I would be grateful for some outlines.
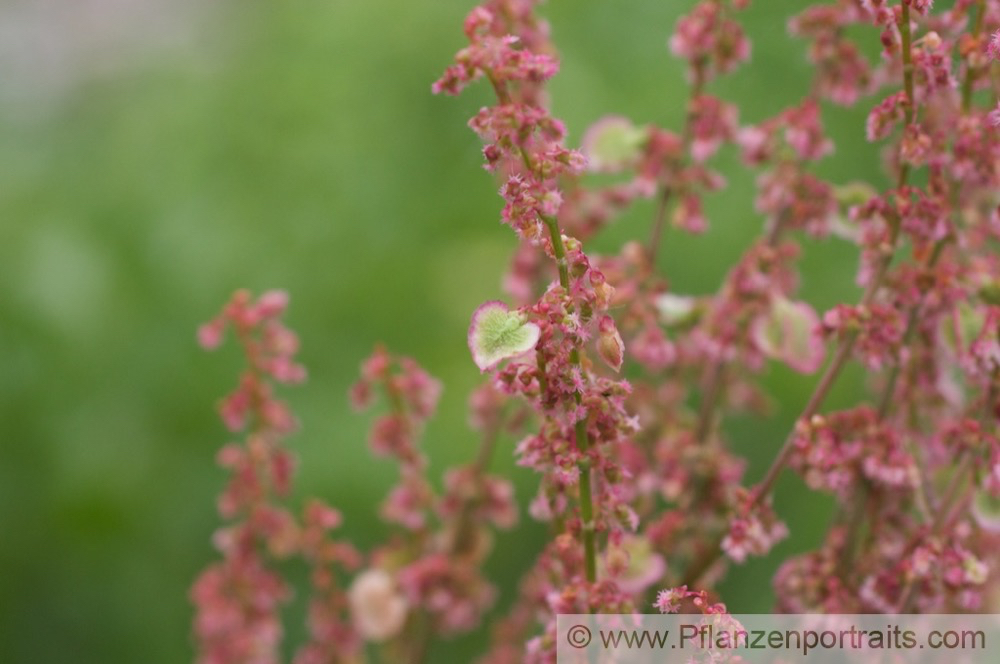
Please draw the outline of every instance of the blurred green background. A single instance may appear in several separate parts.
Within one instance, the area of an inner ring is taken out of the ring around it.
[[[287,289],[292,296],[289,324],[300,333],[310,381],[286,392],[304,427],[290,442],[301,460],[296,496],[320,495],[346,514],[345,532],[367,547],[384,532],[372,515],[397,471],[367,454],[367,417],[350,413],[345,395],[360,362],[376,341],[416,358],[445,383],[444,401],[425,438],[433,475],[473,454],[477,440],[465,425],[465,395],[481,379],[464,346],[469,314],[482,300],[503,297],[499,284],[514,235],[498,223],[501,204],[492,178],[481,169],[480,144],[464,123],[491,96],[479,85],[458,99],[432,97],[429,86],[465,42],[460,27],[472,0],[312,0],[181,3],[147,0],[148,12],[113,13],[115,3],[91,3],[93,26],[117,25],[54,63],[45,49],[60,40],[58,11],[34,28],[53,42],[34,43],[22,29],[21,2],[0,10],[6,54],[0,117],[0,662],[171,663],[191,660],[189,584],[214,555],[209,539],[217,523],[213,502],[225,478],[212,459],[227,437],[213,406],[233,383],[241,359],[232,347],[210,356],[196,347],[195,331],[237,287]],[[564,64],[551,86],[554,113],[566,121],[574,145],[588,124],[610,112],[679,128],[687,91],[681,66],[664,46],[676,18],[694,2],[554,0],[543,6]],[[710,293],[762,225],[753,205],[753,177],[727,148],[716,162],[731,186],[706,202],[712,230],[701,238],[669,233],[660,263],[679,293]],[[788,37],[785,24],[801,0],[764,0],[742,15],[754,48],[751,64],[712,85],[711,91],[740,104],[743,123],[758,121],[801,99],[810,79],[803,44]],[[805,496],[796,479],[785,477],[775,503],[794,534],[769,557],[733,569],[723,591],[733,611],[767,611],[771,605],[770,576],[782,556],[815,546],[831,512],[828,499]],[[815,380],[772,366],[765,377],[779,406],[773,419],[726,422],[755,479],[762,474]],[[824,108],[824,118],[839,144],[817,171],[835,182],[880,178],[876,151],[863,141],[863,109]],[[854,296],[855,253],[846,243],[807,243],[802,292],[818,309]],[[500,535],[490,565],[507,604],[544,531],[526,518],[518,535]],[[627,237],[647,237],[653,206],[642,203],[594,243],[592,251],[616,251]],[[535,477],[513,466],[509,444],[502,446],[495,467],[515,478],[522,502],[533,493]],[[432,661],[467,661],[485,640],[483,632],[458,639]],[[850,370],[829,403],[847,402],[862,384],[859,370]]]

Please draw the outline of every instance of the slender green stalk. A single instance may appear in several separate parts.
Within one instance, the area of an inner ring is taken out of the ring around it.
[[[725,379],[726,360],[718,359],[709,371],[708,384],[704,390],[698,418],[695,428],[695,440],[700,444],[706,443],[712,431],[713,419],[715,410],[718,405]],[[785,225],[786,215],[777,218],[765,235],[764,242],[767,246],[773,248],[777,246]]]
[[[657,208],[653,223],[648,246],[648,258],[650,269],[655,271],[655,264],[660,245],[662,241],[662,237],[665,225],[666,215],[672,194],[672,190],[669,186],[664,186],[658,199]]]
[[[718,402],[724,378],[726,365],[725,361],[720,359],[713,366],[710,371],[709,381],[703,395],[699,410],[699,414],[695,430],[695,439],[697,443],[704,444],[707,440],[712,429],[713,415]]]
[[[681,154],[686,155],[690,148],[693,138],[693,125],[695,117],[695,102],[703,94],[706,82],[704,70],[706,63],[704,57],[694,62],[694,75],[689,97],[684,124],[681,135],[682,148]],[[648,259],[652,269],[655,270],[655,264],[665,226],[666,216],[673,190],[669,185],[664,184],[660,195],[648,245]]]
[[[590,449],[590,443],[585,420],[577,420],[574,427],[577,446],[583,457],[578,465],[580,476],[579,483],[581,519],[581,537],[584,549],[585,578],[592,583],[597,579],[596,568],[595,527],[593,516],[593,504],[590,468],[590,461],[587,455]],[[553,217],[540,215],[549,230],[560,279],[560,285],[568,292],[570,285],[565,248],[557,220]],[[571,363],[580,367],[580,356],[577,349],[572,349],[570,356]],[[577,390],[573,397],[578,405],[583,399]]]
[[[961,91],[961,99],[963,115],[967,114],[971,107],[971,101],[974,84],[976,79],[980,73],[978,69],[974,68],[970,65],[966,70],[966,74]],[[972,35],[977,43],[982,33],[985,11],[985,0],[978,0],[976,7],[976,18],[973,27]]]
[[[567,262],[565,248],[557,221],[554,217],[542,216],[543,221],[547,227],[549,231],[559,275],[560,284],[568,293],[570,286]]]
[[[580,482],[581,533],[584,549],[585,574],[588,581],[592,583],[596,581],[595,525],[593,518],[593,507],[591,491],[591,483],[590,462],[589,458],[585,457],[579,462]],[[575,425],[575,434],[582,453],[586,454],[589,446],[585,420],[578,420]]]
[[[880,399],[878,411],[879,418],[883,419],[887,416],[892,403],[896,385],[902,368],[902,363],[897,363],[891,367],[887,382]],[[901,346],[905,348],[909,346],[915,335],[922,302],[914,306],[909,313],[901,342]],[[933,269],[940,257],[949,238],[943,238],[936,243],[926,265],[927,270]]]
[[[900,24],[901,46],[903,65],[904,89],[907,99],[904,109],[904,130],[913,122],[915,115],[915,102],[912,54],[912,37],[910,25],[910,8],[908,2],[904,1],[901,3],[902,9]],[[909,173],[909,163],[903,163],[900,168],[897,184],[897,189],[906,184]]]

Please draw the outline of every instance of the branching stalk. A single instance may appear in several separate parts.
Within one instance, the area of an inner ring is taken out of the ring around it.
[[[797,421],[807,420],[817,413],[848,360],[859,335],[858,331],[850,331],[841,341],[833,360],[829,364]],[[914,87],[909,5],[903,1],[900,24],[904,87],[907,100],[904,108],[905,126],[911,125],[914,118]],[[898,242],[900,223],[898,216],[894,215],[889,219],[890,235],[887,249],[861,301],[861,306],[867,306],[874,300],[892,262]],[[753,507],[765,498],[770,492],[776,479],[787,463],[793,450],[794,429],[787,437],[782,447],[762,481],[755,490],[749,506]],[[909,174],[909,164],[903,163],[900,168],[896,188],[901,188],[906,184]]]

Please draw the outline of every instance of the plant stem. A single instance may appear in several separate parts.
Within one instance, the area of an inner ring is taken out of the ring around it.
[[[656,213],[650,235],[648,250],[648,259],[651,270],[655,270],[655,263],[665,225],[666,214],[672,191],[671,187],[664,186],[659,197]]]
[[[699,444],[705,444],[712,429],[714,411],[718,401],[724,377],[726,364],[721,358],[713,365],[707,386],[702,397],[695,432],[695,441]]]
[[[469,497],[463,502],[451,540],[448,547],[448,555],[453,556],[460,555],[469,551],[475,543],[472,536],[475,527],[474,510],[482,499],[481,491],[473,496]],[[477,456],[471,467],[478,488],[481,484],[479,480],[488,469],[498,435],[498,426],[491,428],[484,432]]]
[[[912,60],[912,38],[910,26],[910,6],[905,0],[901,3],[902,9],[900,24],[901,46],[903,65],[904,89],[907,99],[904,109],[904,129],[913,123],[915,115],[915,100],[913,76],[914,66]],[[897,188],[904,186],[908,178],[910,168],[908,163],[901,163],[897,184]]]
[[[565,248],[557,220],[553,217],[540,215],[543,221],[548,228],[558,270],[560,284],[568,294],[570,286],[567,262]]]
[[[690,587],[694,587],[711,567],[721,556],[722,552],[721,547],[723,536],[719,535],[710,544],[707,552],[696,560],[691,568],[685,571],[681,584]]]
[[[939,505],[937,513],[926,536],[920,540],[932,540],[940,535],[952,511],[952,507],[959,499],[959,494],[967,476],[974,468],[975,456],[969,452],[965,452]],[[912,613],[917,597],[917,584],[915,578],[910,578],[903,589],[899,613]]]
[[[576,421],[574,429],[577,446],[583,457],[578,464],[581,519],[581,535],[584,551],[585,574],[588,582],[594,583],[597,577],[596,572],[595,528],[593,518],[593,502],[591,484],[589,452],[590,444],[585,418]],[[557,220],[552,216],[538,215],[548,227],[559,274],[560,284],[568,294],[570,286],[565,248]],[[574,348],[570,354],[570,362],[577,367],[581,367],[579,350]],[[576,390],[573,396],[578,406],[582,401],[582,395]]]
[[[971,100],[975,79],[978,77],[979,71],[970,65],[967,68],[961,91],[961,102],[963,115],[967,114],[971,107]],[[985,11],[985,0],[978,0],[976,7],[976,18],[973,27],[972,35],[978,48],[978,40],[981,35],[983,26]]]
[[[693,139],[692,133],[695,116],[694,112],[696,100],[703,94],[706,81],[704,70],[705,64],[705,58],[700,58],[693,63],[694,75],[681,136],[682,147],[681,156],[682,160],[689,150]],[[659,201],[650,236],[648,251],[648,259],[652,269],[655,270],[655,264],[665,226],[667,209],[673,192],[672,188],[664,184],[659,197]]]
[[[858,337],[858,332],[852,330],[844,339],[840,345],[834,358],[826,369],[805,407],[795,422],[811,419],[818,411],[833,385],[849,358],[854,345]],[[795,431],[793,427],[765,476],[754,492],[748,508],[752,508],[767,496],[781,471],[788,461],[794,448]]]
[[[591,491],[590,461],[588,457],[584,457],[579,463],[580,476],[579,481],[580,485],[581,533],[584,549],[585,574],[588,581],[594,583],[597,577],[596,572],[595,527],[593,516],[593,507]],[[585,420],[578,420],[575,425],[575,432],[578,445],[582,453],[586,454],[589,447]]]
[[[412,615],[411,629],[415,632],[407,661],[408,664],[422,664],[426,659],[430,646],[430,620],[425,610],[419,610]]]
[[[884,419],[887,415],[892,402],[896,385],[903,366],[900,362],[891,367],[888,379],[880,400],[878,411],[879,418]],[[909,346],[915,335],[922,301],[910,310],[901,343],[901,347],[905,348]],[[927,270],[933,269],[940,257],[947,242],[947,238],[942,238],[935,245],[926,265]]]
[[[714,412],[718,404],[721,394],[725,376],[726,363],[725,359],[718,359],[710,370],[708,383],[703,393],[703,398],[699,410],[699,415],[695,431],[695,439],[698,444],[705,444],[712,430]],[[765,245],[771,248],[776,247],[781,237],[785,224],[786,216],[782,214],[771,226],[764,238]]]
[[[867,480],[862,479],[859,488],[853,498],[853,503],[849,512],[843,509],[838,511],[839,518],[845,522],[846,532],[840,554],[837,558],[837,576],[842,582],[848,577],[858,544],[859,536],[865,523],[865,517],[866,507],[871,495],[871,490]]]

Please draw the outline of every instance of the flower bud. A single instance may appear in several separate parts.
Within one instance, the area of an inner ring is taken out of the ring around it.
[[[616,327],[613,319],[609,316],[605,315],[601,319],[599,323],[599,335],[597,344],[599,354],[606,364],[617,372],[619,372],[623,363],[624,349],[624,343]]]

